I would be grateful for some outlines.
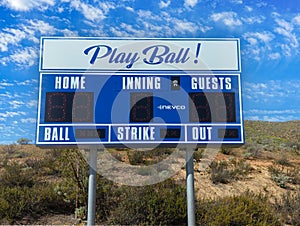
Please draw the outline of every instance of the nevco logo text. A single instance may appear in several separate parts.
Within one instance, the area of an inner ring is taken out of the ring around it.
[[[186,106],[184,105],[159,105],[157,108],[161,110],[185,110],[186,108]]]

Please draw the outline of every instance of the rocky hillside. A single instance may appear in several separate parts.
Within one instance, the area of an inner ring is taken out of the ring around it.
[[[209,149],[199,148],[194,152],[195,184],[195,191],[197,200],[213,200],[217,203],[228,202],[224,198],[237,197],[246,194],[242,201],[246,197],[251,198],[255,193],[255,199],[261,195],[267,198],[275,214],[272,219],[278,219],[285,224],[296,225],[300,220],[300,121],[294,121],[278,123],[255,121],[245,121],[246,144],[239,147],[224,147],[217,149]],[[80,152],[74,149],[64,150],[41,149],[32,145],[1,145],[0,150],[0,224],[78,224],[85,219],[88,166]],[[158,179],[171,172],[173,180],[180,186],[185,187],[185,180],[184,155],[180,155],[166,164],[162,164],[157,167],[149,167],[163,161],[173,154],[175,150],[166,148],[150,150],[109,149],[107,152],[99,154],[102,173],[106,173],[103,161],[106,161],[107,170],[114,181],[142,181],[149,182],[152,178]],[[126,205],[140,205],[133,198],[132,194],[141,195],[138,199],[143,199],[145,196],[144,192],[151,192],[147,195],[148,199],[158,190],[171,199],[176,199],[176,195],[171,198],[168,186],[174,187],[177,192],[182,192],[182,187],[178,188],[173,184],[167,181],[167,185],[149,186],[134,188],[123,187],[100,176],[99,192],[102,205],[98,211],[102,213],[97,217],[98,221],[104,224],[122,219],[120,223],[133,219],[130,214],[137,216],[137,212],[130,212],[131,208],[127,208]],[[183,207],[182,217],[176,222],[186,222],[185,215],[183,192],[176,203]],[[163,217],[171,214],[169,220],[173,218],[171,213],[178,213],[177,209],[171,209]],[[138,216],[145,222],[142,213],[138,212]],[[169,222],[173,222],[166,219],[162,219],[157,222]],[[209,208],[207,204],[203,203],[198,206]],[[127,167],[128,165],[135,166],[135,171]],[[111,204],[115,207],[114,211],[110,210]],[[161,196],[155,196],[156,203]],[[155,216],[151,222],[157,223]],[[236,221],[239,225],[246,221]],[[151,206],[157,210],[161,207]],[[114,161],[108,158],[113,155]],[[216,222],[212,219],[205,222],[212,222]],[[151,208],[144,203],[145,208]],[[75,219],[74,211],[78,219]],[[198,223],[203,221],[197,219]],[[250,219],[246,215],[245,219]],[[221,209],[217,211],[226,211]]]

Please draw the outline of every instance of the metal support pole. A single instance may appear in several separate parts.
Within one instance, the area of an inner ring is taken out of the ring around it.
[[[187,197],[187,212],[188,222],[188,226],[195,226],[195,205],[194,200],[195,202],[194,189],[194,174],[193,153],[193,149],[189,148],[187,148],[186,151],[186,177]]]
[[[88,194],[88,208],[87,225],[90,226],[95,225],[95,220],[96,200],[96,182],[97,154],[97,149],[91,149],[89,153],[89,175]]]

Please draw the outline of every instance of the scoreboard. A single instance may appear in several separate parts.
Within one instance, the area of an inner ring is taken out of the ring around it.
[[[141,147],[162,144],[168,145],[181,144],[244,144],[241,92],[239,39],[114,39],[92,38],[64,38],[42,37],[41,42],[40,79],[39,102],[36,145],[57,145],[100,144],[108,146],[133,145]]]

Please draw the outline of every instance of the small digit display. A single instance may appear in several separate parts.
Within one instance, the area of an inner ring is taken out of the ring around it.
[[[153,93],[144,92],[140,93],[137,93],[133,92],[135,93],[130,93],[130,104],[131,108],[130,113],[130,122],[150,122],[153,117]]]
[[[181,134],[181,129],[179,128],[170,128],[166,129],[160,129],[160,137],[163,138],[180,138]]]
[[[189,103],[190,107],[189,118],[191,122],[202,122],[206,123],[215,122],[236,122],[236,116],[235,97],[235,93],[231,92],[227,93],[207,92],[206,93],[200,92],[189,93]]]
[[[102,139],[106,138],[106,129],[76,129],[75,132],[75,138],[98,138]]]
[[[92,92],[48,92],[46,93],[45,116],[44,121],[47,122],[93,122],[94,101],[94,97]]]
[[[237,129],[218,129],[218,138],[226,138],[224,139],[229,138],[239,138],[239,130]]]

